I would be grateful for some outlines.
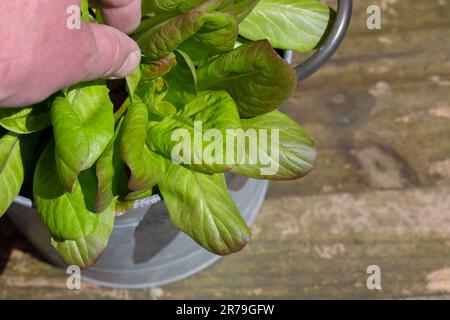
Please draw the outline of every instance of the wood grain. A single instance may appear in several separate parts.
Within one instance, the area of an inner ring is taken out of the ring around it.
[[[428,0],[391,1],[357,0],[349,34],[336,56],[315,75],[303,83],[282,109],[298,121],[315,137],[319,153],[315,171],[301,181],[272,183],[264,208],[252,228],[254,235],[252,242],[243,252],[223,259],[198,275],[168,286],[143,290],[112,290],[84,284],[81,291],[65,290],[65,274],[42,261],[37,253],[6,218],[0,221],[0,298],[101,298],[110,299],[283,298],[450,298],[450,0]],[[383,10],[383,29],[371,31],[366,28],[366,9],[369,4],[380,4]],[[366,286],[368,265],[379,265],[382,273],[382,291],[368,290]]]

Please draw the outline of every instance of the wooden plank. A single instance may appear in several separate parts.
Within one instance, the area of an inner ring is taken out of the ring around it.
[[[450,189],[446,187],[419,190],[383,191],[355,195],[351,194],[319,195],[304,197],[283,197],[268,200],[254,227],[256,234],[253,242],[243,254],[231,257],[195,278],[163,289],[169,297],[181,298],[185,289],[201,293],[203,297],[232,297],[243,298],[258,297],[263,298],[278,297],[282,298],[405,297],[421,295],[435,295],[439,286],[448,294],[450,277],[440,282],[439,276],[448,271],[447,267],[450,250]],[[374,264],[379,265],[382,272],[382,292],[366,289],[367,267]],[[239,279],[231,285],[224,285],[223,279]]]
[[[380,191],[370,193],[321,195],[299,197],[285,196],[267,201],[253,228],[254,236],[252,243],[241,253],[228,257],[192,278],[161,288],[142,290],[119,290],[103,289],[83,284],[82,291],[69,291],[64,288],[66,279],[64,273],[45,264],[19,249],[13,250],[0,281],[0,298],[40,297],[45,298],[192,298],[350,298],[376,297],[391,298],[402,298],[418,296],[437,297],[441,294],[450,294],[449,260],[450,252],[450,186],[419,189]],[[369,291],[366,286],[367,275],[366,270],[369,265],[377,265],[381,268],[382,290]]]
[[[316,140],[318,148],[318,158],[315,171],[301,181],[276,183],[269,196],[278,196],[287,192],[293,194],[315,194],[319,192],[357,192],[378,189],[403,188],[415,186],[427,186],[448,183],[450,175],[450,37],[450,2],[416,1],[381,2],[355,1],[355,12],[349,34],[334,58],[317,73],[302,83],[282,109],[305,127]],[[382,30],[369,31],[365,26],[367,4],[384,4]],[[304,58],[297,56],[298,61]]]

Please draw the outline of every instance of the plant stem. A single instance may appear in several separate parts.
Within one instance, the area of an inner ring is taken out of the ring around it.
[[[115,122],[117,122],[123,115],[131,104],[131,100],[129,96],[124,102],[120,108],[118,109],[114,115]]]
[[[95,9],[95,13],[96,19],[98,23],[103,24],[105,23],[102,15],[101,10],[97,9]]]
[[[90,17],[89,11],[89,7],[88,0],[83,0],[81,1],[81,5],[82,19],[85,21],[89,21]]]

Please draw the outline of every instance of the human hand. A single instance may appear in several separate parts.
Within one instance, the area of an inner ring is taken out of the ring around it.
[[[69,29],[67,22],[71,14],[66,12],[71,5],[80,5],[80,0],[15,0],[13,1],[0,1],[0,106],[7,107],[27,106],[42,101],[54,92],[79,82],[103,78],[122,78],[130,73],[138,66],[141,56],[139,48],[135,42],[125,34],[132,31],[139,25],[141,16],[141,0],[95,0],[90,2],[91,6],[101,9],[104,20],[110,26],[83,22],[80,29]]]

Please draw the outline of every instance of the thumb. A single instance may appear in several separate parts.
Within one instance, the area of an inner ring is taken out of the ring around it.
[[[133,72],[139,65],[141,58],[141,52],[137,44],[130,37],[113,27],[105,25],[89,23],[85,23],[82,27],[76,46],[81,50],[79,58],[83,60],[77,65],[81,66],[76,82],[94,80],[100,78],[123,78]]]
[[[8,106],[12,107],[30,105],[42,101],[56,91],[80,82],[95,80],[101,78],[122,78],[130,74],[139,66],[141,55],[139,47],[130,37],[113,27],[105,25],[83,22],[80,29],[67,29],[66,15],[55,15],[53,19],[43,20],[35,19],[39,24],[24,24],[25,31],[19,32],[18,38],[10,45],[11,49],[1,47],[0,58],[8,62],[5,73],[5,64],[0,64],[0,74],[4,75],[0,82],[0,106]],[[61,6],[66,10],[61,1]],[[30,29],[30,25],[35,29]]]

